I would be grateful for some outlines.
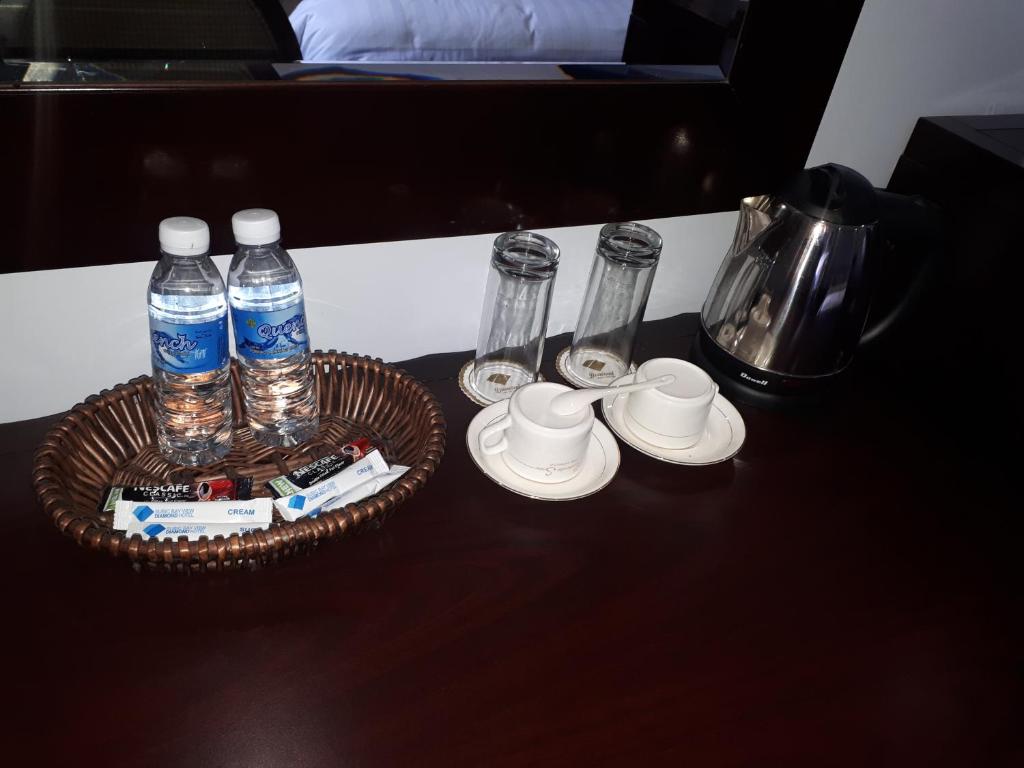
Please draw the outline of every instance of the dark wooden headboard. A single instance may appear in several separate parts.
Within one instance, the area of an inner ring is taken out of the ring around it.
[[[712,82],[635,81],[254,83],[204,84],[194,83],[0,87],[0,220],[6,229],[0,272],[137,261],[151,258],[153,235],[161,217],[186,213],[214,223],[214,252],[229,252],[233,246],[227,220],[240,207],[271,207],[288,220],[289,246],[308,247],[622,221],[733,210],[741,198],[773,188],[805,162],[863,0],[832,0],[828,16],[815,13],[821,0],[752,0],[729,79]]]

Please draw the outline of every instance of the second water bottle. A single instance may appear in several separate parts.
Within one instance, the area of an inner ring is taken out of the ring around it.
[[[318,428],[319,412],[316,388],[311,365],[301,278],[291,257],[280,245],[280,224],[275,212],[264,209],[249,209],[233,214],[232,225],[238,248],[229,268],[228,293],[249,426],[256,440],[270,446],[295,446],[311,438]]]

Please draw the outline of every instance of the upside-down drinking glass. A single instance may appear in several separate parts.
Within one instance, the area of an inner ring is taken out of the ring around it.
[[[579,386],[604,386],[627,373],[631,364],[638,327],[643,317],[662,247],[662,238],[651,228],[635,223],[612,223],[604,226],[600,232],[588,285],[566,365],[569,378]]]
[[[520,231],[501,234],[494,243],[479,332],[477,348],[469,384],[479,398],[488,402],[495,402],[509,397],[519,387],[537,379],[543,351],[553,287],[559,259],[559,248],[553,241],[535,233]]]

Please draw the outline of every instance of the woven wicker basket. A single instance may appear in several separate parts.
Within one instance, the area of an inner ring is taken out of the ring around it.
[[[322,539],[341,537],[371,520],[381,520],[424,485],[436,469],[444,453],[446,424],[440,406],[430,391],[407,373],[376,360],[333,352],[312,354],[322,415],[317,437],[295,449],[272,449],[255,442],[246,424],[237,363],[231,363],[235,425],[233,447],[228,457],[199,471],[167,463],[156,446],[151,379],[146,375],[93,396],[73,408],[48,434],[35,454],[33,480],[40,500],[58,528],[82,546],[126,558],[143,567],[182,571],[199,571],[260,564],[312,548]],[[279,520],[263,531],[197,541],[144,539],[111,529],[111,516],[98,512],[99,498],[105,485],[138,485],[178,482],[197,474],[252,475],[255,495],[269,495],[263,482],[333,451],[359,436],[369,437],[389,462],[409,465],[410,471],[384,491],[346,508],[290,523]]]

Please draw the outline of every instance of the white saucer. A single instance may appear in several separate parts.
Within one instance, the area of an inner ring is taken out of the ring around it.
[[[469,452],[474,462],[484,474],[499,485],[517,494],[531,498],[552,501],[568,501],[592,495],[605,487],[614,478],[620,463],[620,453],[616,440],[605,425],[596,420],[581,471],[572,479],[558,483],[540,483],[526,479],[509,469],[501,455],[484,455],[479,446],[479,435],[484,427],[496,421],[506,414],[509,400],[502,400],[485,408],[473,418],[467,431],[466,439]]]
[[[745,425],[739,411],[721,394],[715,395],[704,435],[696,445],[683,449],[670,449],[658,447],[643,440],[633,433],[623,417],[629,393],[606,397],[601,403],[602,414],[613,432],[623,441],[640,452],[659,460],[671,463],[695,466],[715,464],[733,458],[742,446],[746,435]],[[633,383],[634,375],[628,374],[612,382],[611,386]]]

